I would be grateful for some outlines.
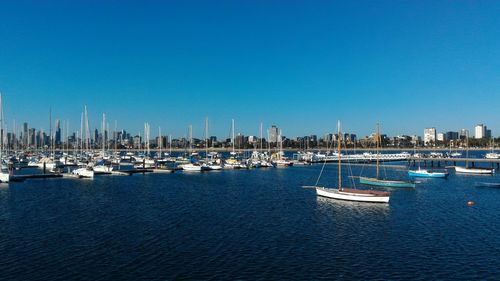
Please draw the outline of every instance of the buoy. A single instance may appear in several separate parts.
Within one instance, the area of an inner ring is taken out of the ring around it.
[[[474,202],[472,201],[468,201],[467,204],[469,206],[473,206],[474,204]]]

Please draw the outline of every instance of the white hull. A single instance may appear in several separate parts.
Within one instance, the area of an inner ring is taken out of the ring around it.
[[[206,167],[210,170],[222,170],[223,168],[222,166],[218,165],[207,165]]]
[[[79,168],[72,171],[73,174],[79,177],[92,178],[94,177],[94,171],[86,168]]]
[[[361,202],[384,203],[388,203],[390,196],[382,196],[373,194],[365,193],[346,192],[335,189],[330,189],[319,187],[317,187],[316,190],[317,195],[320,196],[341,200],[354,201]]]
[[[467,168],[463,167],[455,166],[455,171],[458,173],[477,174],[492,174],[496,171],[493,169],[485,169],[471,168]]]
[[[500,154],[498,153],[489,153],[487,154],[486,154],[485,158],[488,159],[500,159]]]
[[[110,166],[97,165],[92,168],[95,173],[108,173],[112,172],[113,168],[114,167]]]
[[[207,170],[206,168],[201,166],[202,165],[186,164],[181,166],[184,171],[193,171],[197,172],[205,170]]]
[[[9,174],[4,172],[0,172],[0,182],[4,183],[8,183],[10,180],[10,176]]]

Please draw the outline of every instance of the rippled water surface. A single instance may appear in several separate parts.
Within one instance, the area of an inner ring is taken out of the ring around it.
[[[452,173],[447,180],[424,180],[414,189],[393,189],[390,203],[386,205],[345,202],[316,197],[315,190],[300,187],[314,184],[321,168],[319,164],[311,167],[194,173],[153,174],[128,176],[103,176],[90,180],[57,179],[33,180],[0,186],[0,279],[9,280],[115,280],[228,279],[265,280],[288,279],[304,280],[325,279],[408,279],[431,280],[460,279],[464,280],[497,279],[500,274],[500,189],[474,187],[476,181],[500,182],[499,176],[459,176]],[[336,165],[327,165],[320,184],[327,185],[336,183]],[[393,168],[382,171],[390,177],[406,178],[404,169]],[[373,175],[374,168],[353,166],[353,175]],[[475,201],[475,206],[467,207],[468,200]],[[346,183],[350,180],[345,168]]]

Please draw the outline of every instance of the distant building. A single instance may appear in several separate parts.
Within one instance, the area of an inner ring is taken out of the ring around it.
[[[455,140],[459,139],[459,134],[458,132],[448,131],[450,132],[446,132],[445,139],[448,140]]]
[[[490,129],[487,129],[486,132],[485,137],[488,139],[492,138],[492,133]]]
[[[28,140],[29,142],[28,124],[26,121],[23,125],[22,140],[22,144],[27,147],[29,145]]]
[[[486,137],[486,130],[487,130],[486,126],[482,124],[479,124],[475,126],[475,139],[481,139]]]
[[[277,126],[274,125],[273,124],[269,130],[269,142],[272,143],[277,143],[278,141],[279,130]]]
[[[424,145],[426,146],[430,145],[434,145],[437,139],[436,130],[435,126],[431,128],[425,128],[424,131]]]
[[[55,139],[55,143],[56,145],[60,145],[61,144],[61,140],[62,136],[61,135],[61,131],[60,120],[56,120],[56,126]]]
[[[469,135],[469,131],[466,129],[461,129],[460,132],[459,138],[462,140],[466,139]]]
[[[445,134],[443,133],[438,133],[437,135],[437,139],[436,137],[437,141],[445,142],[443,141],[447,140],[445,138]]]

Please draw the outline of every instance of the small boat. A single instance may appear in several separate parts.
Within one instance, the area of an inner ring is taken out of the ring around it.
[[[339,154],[338,161],[338,189],[315,186],[317,196],[320,196],[334,199],[352,201],[362,202],[379,203],[388,203],[390,198],[390,193],[388,192],[373,190],[364,190],[352,188],[344,188],[342,185],[342,178],[341,151],[341,141],[340,120],[338,123],[338,134],[339,138],[338,145],[338,150]]]
[[[455,170],[457,173],[470,174],[493,174],[495,171],[495,169],[491,168],[487,168],[469,167],[463,167],[455,166]]]
[[[376,144],[376,177],[374,178],[364,177],[360,177],[359,180],[361,184],[377,186],[391,187],[406,188],[412,188],[416,187],[416,184],[411,182],[396,180],[380,179],[380,162],[379,158],[381,154],[379,152],[380,145],[381,143],[380,126],[377,122]]]
[[[409,176],[414,177],[418,177],[437,178],[446,178],[450,175],[449,174],[447,171],[439,172],[441,171],[436,171],[421,169],[420,168],[417,170],[409,170],[408,172]]]
[[[181,166],[184,171],[203,171],[210,170],[205,166],[201,165],[198,163],[191,163],[182,165]]]
[[[474,185],[476,185],[476,187],[485,187],[496,188],[500,188],[500,183],[486,182],[478,182]]]
[[[388,203],[390,198],[390,193],[382,191],[370,190],[350,189],[344,188],[336,189],[320,187],[316,187],[317,196],[321,196],[335,199],[353,201],[363,202],[382,203]]]
[[[87,167],[81,167],[83,168],[79,168],[72,171],[72,174],[81,178],[94,178],[94,172],[91,168]]]
[[[487,153],[485,156],[486,159],[500,159],[500,153],[492,152],[491,153]]]
[[[403,181],[395,180],[388,180],[373,178],[364,177],[360,177],[359,180],[361,184],[378,186],[393,187],[408,188],[412,188],[416,187],[416,184],[412,182]]]

